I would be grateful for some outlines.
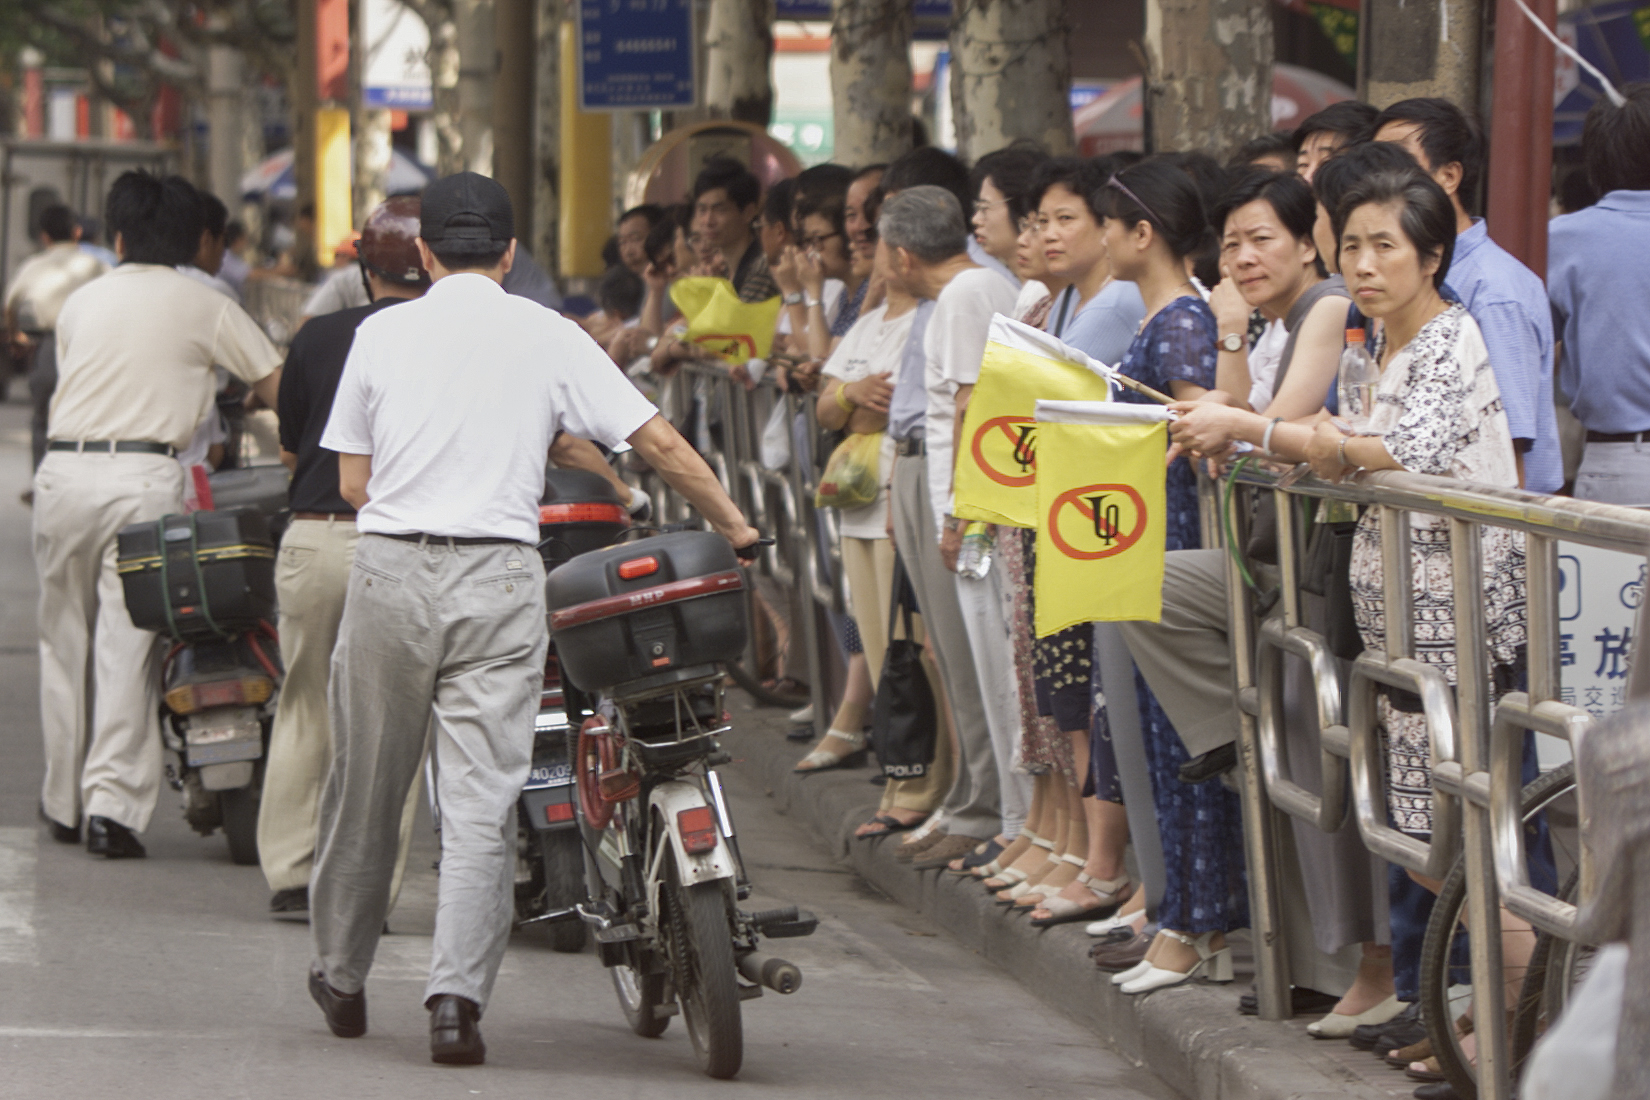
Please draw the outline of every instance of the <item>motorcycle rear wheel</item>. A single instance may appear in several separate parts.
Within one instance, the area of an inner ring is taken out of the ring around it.
[[[251,786],[217,792],[222,818],[222,826],[233,863],[245,866],[258,864],[257,825],[259,813],[258,791]]]
[[[566,830],[540,834],[539,841],[545,886],[544,899],[546,912],[569,908],[585,899],[583,858],[578,830]],[[583,920],[571,920],[546,925],[551,949],[561,953],[577,953],[582,951],[588,937]]]
[[[672,968],[678,997],[687,1030],[703,1072],[712,1078],[729,1079],[737,1075],[742,1065],[742,1020],[726,892],[722,881],[682,885],[673,863],[667,883]]]
[[[629,966],[622,964],[609,968],[621,1008],[632,1031],[642,1038],[658,1038],[668,1027],[670,1016],[656,1014],[655,1009],[665,1003],[665,973],[643,974]]]

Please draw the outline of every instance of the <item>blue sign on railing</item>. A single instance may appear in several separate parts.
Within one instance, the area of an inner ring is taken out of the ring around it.
[[[580,108],[587,111],[681,108],[694,106],[694,48],[691,0],[583,0],[579,5]]]

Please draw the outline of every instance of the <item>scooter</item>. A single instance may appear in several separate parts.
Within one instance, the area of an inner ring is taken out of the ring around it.
[[[233,861],[244,866],[258,863],[257,826],[263,767],[283,676],[275,627],[273,561],[285,518],[287,477],[285,468],[265,466],[210,475],[202,512],[129,527],[119,532],[119,570],[134,625],[170,636],[162,668],[161,730],[167,783],[180,795],[186,822],[203,837],[222,829]]]
[[[711,534],[681,532],[580,556],[548,581],[552,627],[569,680],[607,697],[601,711],[582,722],[574,765],[588,900],[545,920],[581,920],[593,928],[601,963],[610,970],[622,1012],[636,1035],[660,1036],[674,1015],[682,1015],[701,1069],[714,1079],[735,1077],[743,1062],[741,1002],[769,991],[790,995],[801,986],[799,968],[760,949],[760,939],[809,936],[819,923],[813,915],[792,906],[754,913],[739,908],[752,892],[716,767],[730,761],[719,740],[729,731],[721,663],[744,650],[745,579],[725,541]]]

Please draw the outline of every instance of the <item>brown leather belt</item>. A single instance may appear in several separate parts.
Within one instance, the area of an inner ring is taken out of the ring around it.
[[[356,512],[339,512],[335,513],[315,512],[294,512],[291,517],[295,520],[324,521],[341,520],[353,524],[356,519]]]
[[[456,545],[501,545],[505,544],[524,545],[519,540],[493,537],[465,537],[445,536],[422,533],[402,533],[390,534],[374,532],[382,537],[406,542]]]
[[[1635,443],[1647,441],[1645,437],[1650,437],[1650,432],[1624,433],[1606,433],[1589,430],[1586,434],[1586,441],[1590,443]]]

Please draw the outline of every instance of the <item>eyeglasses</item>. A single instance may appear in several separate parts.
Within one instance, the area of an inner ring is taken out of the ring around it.
[[[976,200],[973,205],[973,209],[976,214],[987,214],[994,207],[1007,204],[1009,200],[1005,198],[997,200]]]
[[[1019,232],[1023,234],[1027,232],[1041,232],[1047,229],[1048,219],[1039,215],[1029,215],[1019,219],[1017,226]]]
[[[825,241],[841,236],[841,233],[833,232],[811,236],[802,237],[798,239],[799,245],[805,250],[810,251],[823,248]]]
[[[1107,186],[1117,189],[1126,197],[1138,205],[1148,218],[1160,228],[1164,228],[1164,223],[1147,204],[1136,195],[1121,181],[1117,175],[1113,174],[1108,181]]]

